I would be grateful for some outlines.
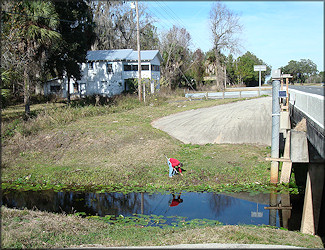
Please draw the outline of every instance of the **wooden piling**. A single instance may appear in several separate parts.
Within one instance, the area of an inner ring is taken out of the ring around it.
[[[290,179],[291,172],[292,166],[292,161],[290,160],[288,161],[284,161],[282,167],[281,172],[280,183],[289,183]],[[291,136],[290,129],[287,133],[285,145],[284,152],[284,158],[290,159],[290,146]]]

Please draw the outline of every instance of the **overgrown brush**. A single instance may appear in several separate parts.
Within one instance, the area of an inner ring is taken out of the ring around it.
[[[46,104],[45,108],[34,113],[33,117],[26,121],[24,121],[22,116],[16,119],[7,122],[3,122],[2,127],[2,138],[6,138],[12,136],[17,132],[23,135],[23,136],[27,136],[36,133],[41,130],[46,129],[52,129],[55,127],[64,125],[72,122],[82,118],[89,117],[97,116],[106,114],[118,112],[124,110],[129,110],[137,107],[142,104],[134,97],[132,96],[120,96],[116,97],[104,105],[98,105],[94,104],[82,105],[82,101],[76,101],[72,103],[73,104],[68,106],[54,107],[51,105]]]
[[[23,117],[21,113],[18,118],[7,121],[2,123],[2,138],[4,139],[12,136],[17,132],[24,136],[34,134],[41,130],[48,129],[52,129],[56,127],[68,124],[82,118],[91,117],[120,112],[133,109],[145,105],[154,105],[156,106],[161,105],[166,102],[167,98],[156,95],[151,95],[147,97],[146,103],[140,102],[136,95],[119,95],[111,98],[107,97],[100,97],[92,96],[77,100],[72,101],[71,105],[59,106],[53,106],[50,104],[45,104],[44,108],[33,112],[33,116],[28,120],[24,122]]]

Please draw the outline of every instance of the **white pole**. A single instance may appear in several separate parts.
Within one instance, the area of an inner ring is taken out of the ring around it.
[[[259,70],[259,97],[261,93],[261,70]]]
[[[278,95],[280,87],[280,81],[278,80],[273,80],[272,85],[272,130],[271,151],[271,157],[274,158],[279,158],[279,143],[280,113],[280,107]],[[276,161],[272,161],[271,164],[271,183],[276,184],[278,181],[278,162]]]
[[[138,1],[136,1],[136,6],[137,24],[137,41],[138,59],[138,87],[139,101],[141,101],[142,100],[141,95],[141,63],[140,42],[140,38],[139,21],[139,16],[138,5]]]

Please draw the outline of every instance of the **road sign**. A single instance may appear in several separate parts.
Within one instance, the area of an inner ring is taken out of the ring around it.
[[[266,65],[254,65],[254,71],[266,71]]]
[[[266,71],[266,65],[254,65],[254,71],[259,71],[259,95],[260,97],[261,87],[261,71]]]
[[[279,97],[282,98],[286,98],[287,97],[287,93],[286,90],[279,90]]]
[[[283,74],[282,73],[281,78],[293,78],[291,74]]]

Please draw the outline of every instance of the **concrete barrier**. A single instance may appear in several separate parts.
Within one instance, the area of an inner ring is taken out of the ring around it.
[[[254,87],[250,88],[242,88],[240,89],[236,88],[230,89],[226,89],[226,91],[218,92],[207,92],[193,93],[189,93],[185,94],[185,97],[189,99],[214,99],[235,98],[244,98],[255,97],[259,96],[259,92],[258,88]],[[260,95],[271,95],[272,90],[268,87],[265,87],[261,89]]]
[[[298,90],[290,89],[289,90],[289,101],[291,105],[293,105],[302,112],[315,122],[320,128],[324,129],[324,96],[303,92]]]

